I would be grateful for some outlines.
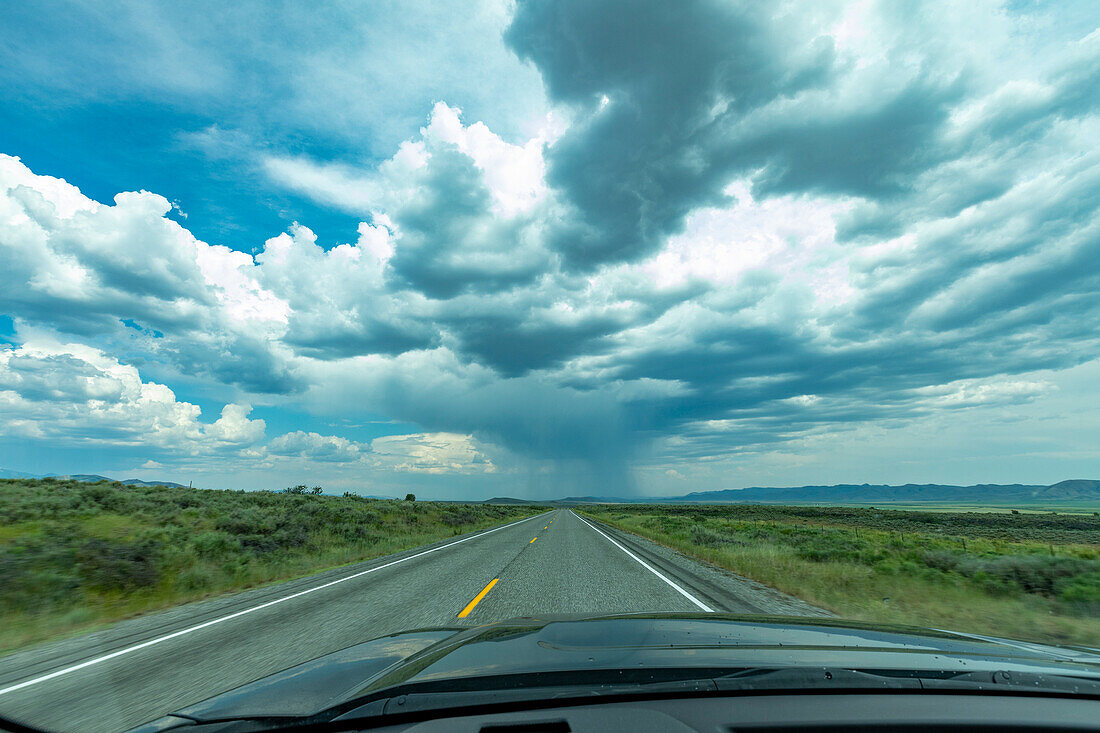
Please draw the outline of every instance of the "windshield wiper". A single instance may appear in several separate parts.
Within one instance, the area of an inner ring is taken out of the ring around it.
[[[459,716],[464,710],[483,711],[487,707],[499,708],[566,705],[589,700],[603,702],[625,699],[790,692],[829,693],[868,691],[940,692],[945,691],[1022,694],[1068,695],[1100,699],[1100,678],[1017,672],[971,672],[888,669],[852,669],[825,667],[761,668],[726,669],[655,669],[593,670],[430,681],[397,685],[348,701],[320,713],[302,718],[257,718],[235,719],[266,723],[263,729],[308,726],[339,730],[353,723],[375,725],[389,724],[400,718],[424,716],[443,711]]]
[[[695,695],[718,692],[718,688],[710,676],[694,679],[681,679],[646,682],[614,682],[539,685],[498,689],[490,688],[466,691],[410,689],[399,694],[375,700],[340,715],[334,721],[357,720],[379,716],[404,715],[437,710],[452,710],[490,705],[505,705],[512,703],[550,702],[588,698]]]
[[[820,667],[798,667],[794,668],[762,668],[735,672],[714,679],[717,687],[720,691],[747,691],[809,689],[831,690],[838,689],[880,690],[884,689],[943,690],[1060,694],[1100,697],[1100,678],[1025,672],[991,671],[973,671],[969,672],[921,670],[855,669]]]
[[[333,721],[347,721],[496,705],[538,702],[550,703],[589,698],[653,696],[657,697],[783,691],[839,692],[896,690],[901,691],[968,691],[1070,695],[1100,698],[1100,678],[1016,672],[945,672],[918,670],[865,670],[821,667],[720,669],[616,670],[526,675],[503,678],[480,678],[405,685],[378,692],[369,699],[345,703]],[[454,689],[457,681],[469,689]],[[578,682],[578,676],[589,678]]]

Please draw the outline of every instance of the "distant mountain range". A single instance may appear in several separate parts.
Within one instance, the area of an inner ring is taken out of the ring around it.
[[[1026,502],[1100,500],[1100,481],[1079,479],[1063,481],[1049,486],[1014,484],[1007,485],[987,484],[964,486],[929,484],[909,484],[898,486],[864,484],[860,485],[808,486],[793,488],[771,488],[755,487],[737,490],[726,490],[690,493],[676,500],[692,502],[788,502],[792,501],[856,503],[876,502],[945,502],[1028,501]]]
[[[909,484],[897,486],[864,484],[819,485],[783,488],[761,487],[694,492],[683,496],[661,497],[573,496],[528,503],[580,504],[587,503],[760,503],[793,504],[807,503],[822,504],[924,503],[948,502],[957,503],[1048,503],[1057,502],[1100,503],[1100,480],[1074,479],[1060,482],[1049,486],[1016,484],[981,484],[969,486],[930,484]],[[525,501],[504,497],[490,500],[486,503],[517,503]]]
[[[931,484],[907,484],[898,486],[865,484],[816,485],[784,488],[760,487],[693,492],[682,496],[656,497],[577,496],[543,500],[531,500],[497,496],[481,503],[490,504],[678,503],[846,504],[905,503],[1084,503],[1100,505],[1100,480],[1070,479],[1049,486],[1016,484],[982,484],[967,486]],[[88,482],[109,481],[114,479],[95,474],[45,475],[24,473],[0,468],[0,478],[45,478],[50,477]],[[127,479],[119,482],[127,485],[183,487],[180,483],[156,480]]]
[[[32,474],[0,468],[0,479],[30,479],[53,478],[86,482],[113,481],[116,479],[94,474],[71,474],[67,475],[51,474]],[[146,481],[132,478],[118,481],[126,485],[149,486],[164,486],[184,488],[182,484],[163,480]]]

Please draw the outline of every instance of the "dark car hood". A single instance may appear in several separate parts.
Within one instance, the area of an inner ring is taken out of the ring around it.
[[[311,715],[335,705],[393,686],[458,678],[466,679],[521,674],[647,668],[823,667],[957,671],[999,671],[1100,676],[1100,650],[1075,647],[1050,646],[935,630],[817,619],[711,614],[661,614],[605,617],[555,617],[521,618],[473,628],[420,630],[378,638],[311,661],[182,709],[137,730],[163,730],[180,724],[236,718]]]

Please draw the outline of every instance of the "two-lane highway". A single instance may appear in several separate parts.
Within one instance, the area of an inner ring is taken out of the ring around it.
[[[0,714],[59,730],[121,730],[306,660],[385,634],[419,627],[476,625],[518,616],[576,613],[590,614],[675,611],[718,611],[808,614],[817,609],[589,520],[569,510],[558,510],[481,532],[286,583],[123,622],[99,632],[49,644],[0,659]]]

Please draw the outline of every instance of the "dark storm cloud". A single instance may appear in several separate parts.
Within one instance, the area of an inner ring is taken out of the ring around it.
[[[578,213],[578,220],[557,233],[556,245],[574,266],[635,259],[653,252],[668,235],[679,230],[687,213],[699,207],[723,202],[722,188],[735,177],[758,171],[756,182],[760,194],[808,192],[890,198],[910,189],[915,176],[948,154],[933,144],[951,104],[962,96],[961,85],[952,79],[919,81],[846,109],[830,98],[791,105],[791,100],[808,91],[825,93],[840,72],[829,37],[788,34],[767,13],[771,6],[732,3],[640,1],[622,4],[578,2],[533,2],[521,4],[506,38],[520,55],[537,65],[553,98],[578,109],[579,121],[549,152],[549,182],[563,191]],[[788,107],[771,114],[766,108],[783,103]]]
[[[535,379],[519,378],[470,387],[464,393],[456,394],[445,390],[417,389],[414,385],[388,390],[390,406],[420,422],[436,425],[448,430],[482,435],[515,448],[531,456],[607,461],[625,458],[628,447],[623,445],[624,428],[620,406],[608,395],[562,388]]]
[[[986,334],[992,338],[1012,319],[1020,326],[1021,308],[1047,312],[1055,300],[1077,316],[1095,292],[1099,271],[1097,214],[1100,209],[1100,167],[1085,158],[1048,187],[1036,188],[1032,196],[1003,202],[986,215],[946,229],[942,235],[930,237],[923,243],[921,263],[900,261],[871,268],[865,273],[870,282],[863,305],[844,326],[848,335],[871,334],[901,323],[939,333],[978,327],[987,322]]]
[[[447,315],[444,322],[456,339],[455,349],[461,354],[493,368],[505,377],[521,376],[534,369],[553,368],[578,355],[598,353],[607,347],[601,342],[604,338],[621,330],[624,324],[622,318],[604,314],[594,315],[578,323],[560,324],[542,322],[528,314],[497,312],[474,316],[455,313]]]
[[[186,374],[207,378],[223,384],[233,385],[249,391],[264,394],[289,395],[300,391],[306,386],[287,362],[273,349],[271,341],[259,335],[237,334],[221,334],[212,338],[193,338],[165,339],[152,353]]]
[[[639,445],[619,401],[608,392],[575,390],[529,377],[495,381],[480,385],[465,385],[461,391],[424,384],[412,375],[402,375],[391,380],[385,390],[385,406],[391,413],[404,415],[415,422],[448,431],[471,434],[507,448],[527,459],[553,459],[555,471],[567,471],[573,486],[606,490],[631,491],[629,463]],[[581,467],[571,471],[572,464]]]
[[[549,461],[540,481],[568,475],[569,480],[602,481],[605,488],[630,490],[628,464],[638,445],[618,397],[607,390],[577,389],[563,386],[552,379],[530,376],[499,380],[483,369],[464,371],[443,351],[406,355],[389,364],[377,363],[366,369],[345,367],[336,379],[314,385],[307,397],[313,408],[336,414],[356,414],[355,400],[368,393],[380,411],[429,428],[434,431],[468,434],[503,447],[526,460]]]
[[[465,292],[492,292],[510,288],[532,281],[550,266],[545,251],[534,242],[535,233],[528,230],[522,220],[498,220],[491,216],[492,197],[481,173],[468,156],[460,153],[452,146],[440,146],[432,154],[414,200],[401,207],[393,217],[402,234],[401,244],[390,263],[396,282],[415,289],[431,298],[448,299]]]
[[[759,164],[765,170],[754,179],[754,191],[760,195],[812,192],[834,195],[853,195],[876,199],[888,199],[910,191],[915,176],[951,154],[932,142],[948,116],[950,103],[960,100],[960,91],[952,87],[940,88],[917,83],[885,102],[830,118],[806,120],[793,115],[760,134],[732,147],[729,154],[730,161],[743,161],[735,170]]]
[[[652,252],[694,207],[722,201],[721,191],[729,172],[711,163],[716,133],[728,115],[736,115],[817,82],[828,73],[831,56],[827,43],[794,69],[780,61],[800,54],[780,54],[776,39],[759,15],[731,5],[651,2],[597,3],[583,2],[535,2],[520,4],[506,38],[519,55],[536,64],[552,97],[578,109],[579,123],[557,142],[550,154],[549,183],[563,190],[578,212],[578,221],[559,235],[558,246],[573,264],[581,266],[634,258]]]
[[[356,324],[353,329],[333,328],[331,323],[321,330],[293,329],[283,340],[301,354],[318,359],[331,360],[366,354],[378,354],[395,355],[415,350],[433,348],[439,344],[439,334],[429,325],[417,322],[386,323],[377,321]]]
[[[532,371],[559,368],[573,358],[609,353],[616,349],[614,336],[624,331],[651,323],[673,307],[705,292],[706,287],[698,283],[659,291],[651,286],[636,287],[631,284],[618,284],[614,291],[601,293],[598,297],[586,291],[584,279],[561,278],[538,289],[519,290],[489,298],[462,298],[441,305],[436,321],[449,337],[448,345],[463,358],[491,367],[505,377],[522,376]],[[555,312],[547,303],[574,304],[577,310],[567,313]]]

